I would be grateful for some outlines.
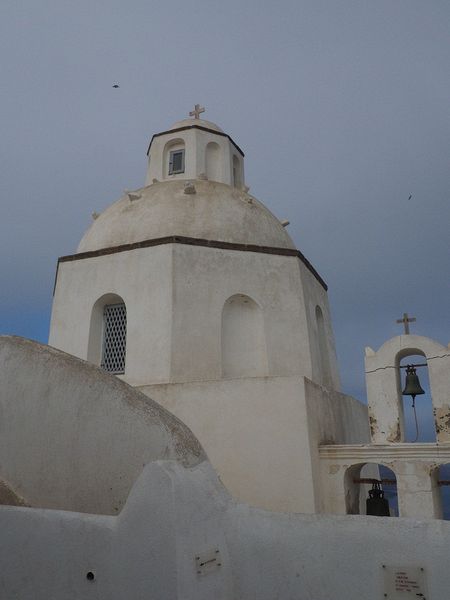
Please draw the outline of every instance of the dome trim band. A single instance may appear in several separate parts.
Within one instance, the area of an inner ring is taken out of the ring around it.
[[[301,261],[319,282],[326,291],[328,286],[313,266],[299,250],[295,249],[264,246],[228,242],[178,236],[167,236],[165,237],[145,240],[138,242],[105,248],[63,256],[58,259],[58,263],[80,260],[111,254],[143,248],[174,243],[181,244],[231,250],[262,253],[275,255],[292,256],[299,258]],[[57,267],[55,281],[55,287],[57,278],[58,266]]]

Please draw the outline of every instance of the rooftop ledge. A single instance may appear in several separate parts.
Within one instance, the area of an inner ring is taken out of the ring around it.
[[[363,462],[380,462],[374,459],[378,458],[382,462],[389,459],[393,460],[404,459],[413,459],[438,460],[445,459],[446,462],[450,462],[450,443],[395,443],[391,444],[360,444],[332,445],[328,444],[319,446],[319,455],[321,459],[357,459]]]

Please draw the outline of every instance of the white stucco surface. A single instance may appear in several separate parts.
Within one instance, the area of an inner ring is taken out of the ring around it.
[[[364,443],[368,441],[366,409],[355,400],[339,394],[340,384],[326,286],[306,261],[296,254],[294,244],[280,221],[244,189],[242,154],[229,137],[201,120],[186,119],[152,138],[149,150],[148,186],[127,194],[96,219],[79,244],[78,253],[93,252],[89,256],[77,254],[59,261],[49,340],[51,345],[100,365],[102,337],[102,303],[124,302],[127,318],[125,380],[168,408],[195,432],[227,487],[236,497],[253,505],[276,510],[313,512],[323,510],[323,496],[326,492],[317,473],[319,443]],[[170,151],[184,151],[184,173],[168,174]],[[163,244],[116,249],[120,246],[177,235],[191,240],[168,240]],[[204,240],[255,247],[215,247]],[[233,163],[242,178],[238,185],[233,174]]]
[[[340,387],[326,290],[297,257],[180,244],[174,243],[85,258],[59,263],[49,343],[79,357],[100,363],[101,326],[94,345],[92,333],[94,314],[93,309],[101,299],[113,294],[124,301],[127,311],[127,340],[125,373],[121,377],[132,386],[136,386],[174,413],[196,433],[226,485],[238,499],[269,509],[313,512],[321,509],[320,479],[314,477],[318,443],[335,439],[340,443],[368,442],[366,409],[352,398],[348,407],[341,394],[331,395],[319,385],[310,387],[313,400],[307,413],[304,377],[335,390]],[[324,324],[323,345],[319,346],[316,307],[321,306]],[[314,422],[324,424],[318,434],[308,431],[310,415]],[[321,354],[325,354],[328,367],[324,372]]]
[[[123,302],[126,307],[127,321],[125,373],[119,377],[152,396],[194,429],[227,487],[241,500],[269,509],[314,512],[321,509],[324,490],[314,474],[322,431],[318,426],[311,435],[308,428],[322,419],[321,410],[327,410],[327,438],[351,443],[348,433],[353,425],[357,441],[366,441],[366,416],[354,399],[355,412],[344,410],[347,422],[338,415],[346,403],[337,393],[335,407],[322,389],[339,390],[340,385],[327,294],[323,283],[298,256],[273,252],[268,249],[295,250],[295,246],[279,220],[243,188],[243,156],[230,139],[196,120],[187,120],[152,138],[146,187],[125,195],[95,220],[79,244],[78,253],[89,252],[171,236],[255,246],[264,251],[173,242],[87,256],[74,256],[59,262],[49,340],[51,345],[100,365],[102,337],[101,302]],[[168,176],[168,157],[172,148],[185,151],[185,172]],[[305,378],[319,385],[311,394],[317,406],[308,406]],[[232,164],[236,161],[241,180],[238,186]]]
[[[127,309],[127,355],[124,379],[132,385],[222,379],[223,310],[227,301],[235,295],[247,296],[261,308],[263,330],[261,351],[266,355],[266,367],[259,375],[272,376],[303,375],[320,383],[325,383],[318,356],[315,310],[316,302],[322,307],[328,332],[326,340],[331,387],[339,390],[339,380],[326,291],[297,257],[176,244],[157,246],[59,263],[53,306],[49,340],[51,345],[84,359],[93,360],[89,350],[93,308],[97,301],[108,294],[114,294],[123,299]],[[237,340],[235,353],[239,353],[239,344]]]
[[[367,407],[350,397],[336,392],[331,392],[303,377],[228,378],[228,380],[145,386],[139,388],[183,421],[201,441],[210,460],[226,487],[235,498],[253,505],[272,510],[298,512],[324,512],[328,492],[327,483],[320,480],[319,443],[367,443],[369,439],[367,413]]]
[[[197,440],[186,426],[156,403],[115,377],[92,365],[46,346],[17,337],[0,337],[0,445],[1,467],[0,476],[18,496],[31,506],[88,512],[114,514],[120,511],[134,482],[147,462],[163,458],[172,458],[190,466],[205,460],[204,452]]]
[[[289,235],[278,219],[258,201],[244,191],[217,182],[198,180],[194,182],[196,194],[184,194],[185,176],[182,181],[171,181],[153,184],[132,192],[140,197],[132,202],[127,194],[109,207],[94,221],[83,237],[78,247],[78,252],[90,251],[125,244],[174,235],[235,243],[259,245],[293,249],[295,247]]]
[[[127,327],[126,378],[129,383],[144,383],[149,380],[162,383],[170,380],[171,349],[172,289],[172,249],[170,244],[147,249],[141,249],[104,256],[94,257],[85,260],[63,263],[59,265],[50,326],[49,344],[85,360],[100,363],[102,332],[101,326],[99,335],[90,340],[94,304],[106,295],[114,294],[122,298],[127,308]],[[151,260],[147,251],[151,249]]]
[[[177,600],[378,600],[386,597],[386,572],[416,569],[427,588],[423,600],[448,598],[450,523],[423,518],[440,516],[437,469],[450,460],[449,349],[419,336],[401,336],[366,354],[369,408],[341,393],[326,286],[295,250],[292,240],[276,217],[247,192],[242,151],[216,124],[188,118],[151,139],[146,187],[126,194],[97,217],[79,244],[78,254],[59,260],[50,331],[51,348],[18,338],[0,337],[0,598],[7,600]],[[427,358],[438,438],[436,444],[404,444],[397,366],[401,357],[418,352]],[[376,464],[389,465],[397,477],[400,514],[414,519],[355,516],[361,506],[360,467],[372,463],[371,476],[380,476]],[[108,344],[126,360],[117,377],[99,370],[108,330],[103,316],[119,305],[121,318]]]
[[[450,524],[442,521],[349,516],[297,515],[268,512],[233,501],[223,488],[207,462],[188,469],[173,461],[157,461],[148,465],[135,485],[122,512],[117,516],[95,516],[64,512],[0,506],[0,526],[3,532],[0,550],[0,594],[2,598],[43,600],[76,599],[140,600],[145,598],[191,600],[237,600],[281,598],[285,600],[377,600],[384,597],[384,567],[423,569],[428,599],[446,599],[450,581],[450,574],[447,568],[447,553],[450,542]],[[212,561],[205,570],[198,572],[202,557]]]

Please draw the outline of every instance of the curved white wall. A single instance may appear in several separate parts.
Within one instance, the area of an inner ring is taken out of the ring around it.
[[[283,514],[261,510],[237,503],[226,494],[207,462],[189,470],[169,461],[161,461],[147,466],[132,492],[122,513],[116,517],[84,515],[59,511],[41,511],[25,508],[0,507],[0,526],[4,534],[0,548],[1,589],[2,599],[30,598],[34,600],[96,598],[115,600],[139,600],[146,598],[181,600],[268,600],[281,599],[348,600],[378,600],[387,594],[388,575],[398,569],[420,573],[423,597],[441,600],[447,598],[450,581],[447,550],[450,544],[450,524],[440,521],[354,516]],[[200,562],[212,561],[198,569]]]
[[[101,369],[55,349],[22,338],[0,337],[0,410],[1,414],[0,431],[1,478],[8,482],[12,490],[32,506],[94,513],[115,514],[120,511],[134,482],[147,462],[170,456],[190,466],[206,459],[199,443],[187,427],[176,418],[150,399]]]

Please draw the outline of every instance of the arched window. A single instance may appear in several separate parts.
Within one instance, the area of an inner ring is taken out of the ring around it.
[[[220,168],[220,148],[218,144],[214,142],[209,142],[206,147],[206,174],[208,179],[214,181],[220,181],[221,177]]]
[[[165,177],[185,173],[185,144],[183,139],[175,139],[168,142],[164,148],[163,157],[163,176]]]
[[[316,306],[315,312],[317,332],[318,359],[321,378],[321,383],[327,387],[331,387],[330,365],[328,347],[323,313],[320,307]]]
[[[96,301],[93,307],[91,318],[88,352],[87,360],[101,366],[104,370],[114,374],[121,374],[125,373],[126,353],[127,321],[127,313],[125,304],[122,298],[114,294],[106,294]]]
[[[267,375],[267,358],[265,338],[263,313],[261,308],[256,302],[246,295],[238,294],[229,298],[225,303],[222,313],[222,331],[221,335],[222,349],[222,371],[223,377],[251,377]]]

